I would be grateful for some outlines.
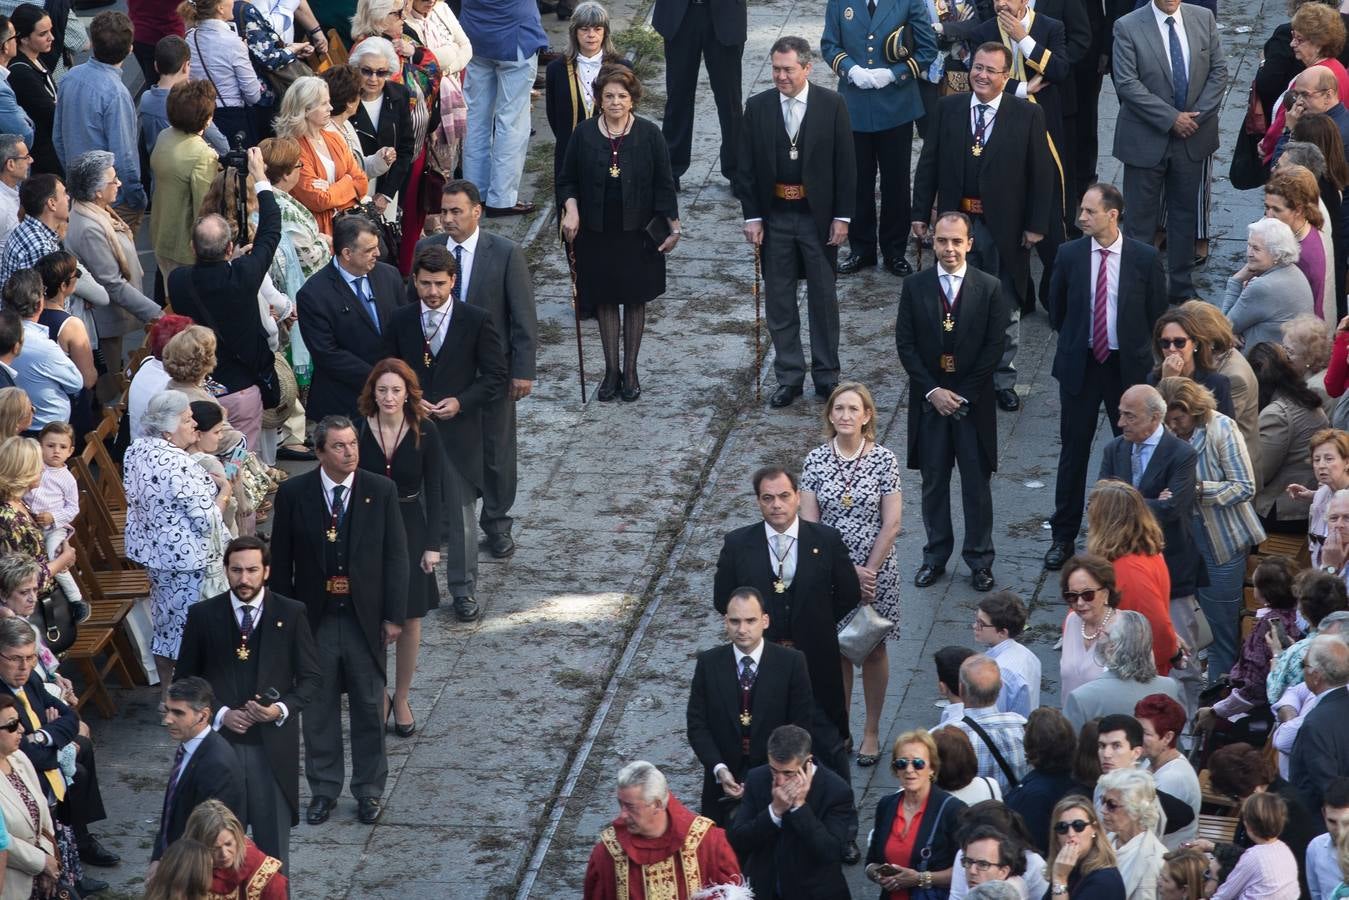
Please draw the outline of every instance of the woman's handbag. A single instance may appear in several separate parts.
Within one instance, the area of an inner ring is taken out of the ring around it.
[[[1197,601],[1194,601],[1194,609],[1196,646],[1192,647],[1190,651],[1198,651],[1208,647],[1214,642],[1214,636],[1209,622],[1201,606]]]
[[[42,632],[43,642],[52,653],[59,656],[67,651],[75,643],[77,628],[69,601],[58,583],[53,582],[51,591],[47,597],[41,599],[29,621]]]
[[[1233,187],[1239,190],[1250,190],[1261,186],[1265,183],[1268,172],[1260,156],[1259,144],[1268,129],[1267,120],[1253,81],[1248,93],[1248,109],[1235,145],[1229,171],[1229,180]]]
[[[315,74],[314,69],[296,57],[274,69],[253,53],[250,46],[250,60],[257,75],[267,80],[276,95],[275,108],[279,108],[281,100],[287,90],[298,78]],[[247,42],[247,24],[245,14],[249,5],[245,0],[236,0],[232,10],[236,34]],[[285,43],[272,27],[270,22],[266,22],[266,30],[274,45],[284,48]]]
[[[846,627],[838,635],[839,650],[855,665],[860,665],[886,636],[895,624],[879,614],[873,604],[860,604]]]
[[[952,797],[948,794],[943,800],[933,821],[934,825],[929,829],[927,841],[918,853],[919,860],[915,870],[919,872],[929,871],[929,864],[932,852],[931,848],[938,831],[944,810]],[[910,900],[943,900],[950,895],[948,888],[934,886],[929,888],[911,888],[909,892]]]

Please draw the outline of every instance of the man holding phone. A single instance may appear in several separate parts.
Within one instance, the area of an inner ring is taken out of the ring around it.
[[[321,676],[315,645],[304,604],[264,588],[271,569],[269,546],[255,536],[241,536],[228,543],[223,557],[230,591],[194,604],[189,610],[175,672],[176,680],[198,676],[210,683],[220,707],[212,722],[216,731],[230,743],[242,766],[247,813],[245,823],[259,848],[288,866],[289,832],[299,819],[299,713],[317,692]]]

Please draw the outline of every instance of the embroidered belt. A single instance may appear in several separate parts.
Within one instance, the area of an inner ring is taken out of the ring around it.
[[[965,213],[971,215],[983,215],[984,209],[980,198],[963,198],[960,202],[960,210]]]
[[[807,190],[804,184],[786,184],[778,183],[774,185],[774,196],[780,199],[791,201],[797,201],[806,199],[807,195]]]

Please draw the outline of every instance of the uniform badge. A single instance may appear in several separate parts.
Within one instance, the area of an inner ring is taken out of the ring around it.
[[[854,17],[854,10],[850,7],[845,8],[843,15],[845,19],[851,21]]]

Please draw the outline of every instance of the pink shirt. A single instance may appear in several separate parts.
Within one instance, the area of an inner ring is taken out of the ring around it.
[[[1300,242],[1300,253],[1297,265],[1309,282],[1313,298],[1315,315],[1324,319],[1323,306],[1326,270],[1326,260],[1321,233],[1315,228],[1309,226],[1307,234]]]
[[[38,487],[26,494],[23,499],[32,513],[48,512],[52,514],[56,527],[68,526],[79,511],[79,497],[77,484],[69,469],[62,467],[51,467],[44,464],[40,482]]]

